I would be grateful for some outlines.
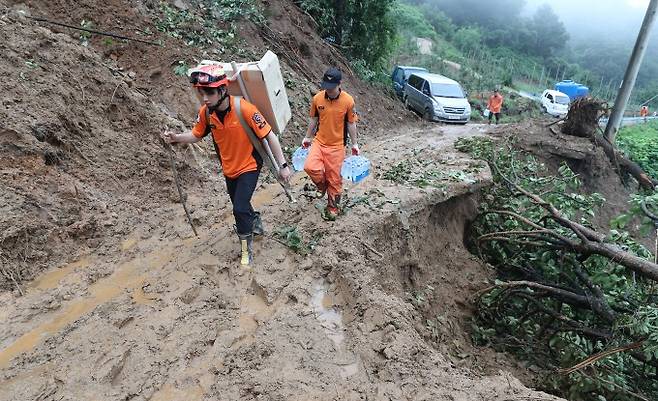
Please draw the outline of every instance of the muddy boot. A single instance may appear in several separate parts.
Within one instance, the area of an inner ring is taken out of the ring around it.
[[[255,236],[260,236],[264,234],[264,227],[261,219],[261,215],[260,212],[253,212],[255,213],[252,227],[252,234]]]
[[[324,220],[331,221],[335,221],[339,214],[340,214],[340,210],[339,205],[341,197],[340,195],[336,195],[333,199],[329,198],[327,206],[323,212],[321,216]]]
[[[241,248],[241,265],[246,266],[250,265],[253,261],[253,234],[246,234],[244,235],[238,235],[240,240]]]
[[[322,182],[317,184],[316,185],[315,197],[319,199],[324,197],[325,193],[326,195],[327,186],[326,182]]]

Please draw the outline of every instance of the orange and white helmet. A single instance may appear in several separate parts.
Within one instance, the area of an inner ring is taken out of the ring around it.
[[[195,87],[206,87],[215,88],[228,85],[229,81],[224,69],[221,65],[200,65],[188,71],[190,82]]]

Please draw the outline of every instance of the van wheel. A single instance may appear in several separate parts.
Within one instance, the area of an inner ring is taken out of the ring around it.
[[[433,115],[431,111],[432,110],[426,109],[425,110],[423,114],[423,119],[427,121],[433,121]]]
[[[541,109],[542,113],[548,113],[547,108],[543,105],[542,104]]]

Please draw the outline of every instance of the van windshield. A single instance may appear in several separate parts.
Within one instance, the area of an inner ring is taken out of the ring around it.
[[[568,105],[570,101],[569,97],[565,96],[556,96],[555,98],[555,102],[559,104],[564,104]]]
[[[434,83],[431,88],[431,92],[433,96],[449,98],[464,98],[465,96],[460,86],[455,84],[448,84]]]

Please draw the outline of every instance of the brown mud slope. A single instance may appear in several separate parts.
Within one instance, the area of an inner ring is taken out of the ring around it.
[[[83,2],[62,0],[17,2],[0,0],[0,71],[4,77],[0,85],[3,95],[0,113],[0,262],[4,266],[0,275],[0,288],[9,289],[48,267],[56,266],[79,255],[113,246],[138,223],[161,219],[153,211],[177,199],[166,153],[156,137],[164,125],[189,127],[195,116],[196,102],[184,78],[175,76],[172,68],[177,62],[203,56],[201,51],[158,32],[155,22],[160,16],[157,2],[136,2],[132,6],[123,1]],[[272,20],[260,27],[244,23],[246,52],[260,58],[273,35],[280,38],[275,49],[280,51],[284,74],[294,87],[288,91],[295,116],[283,138],[285,145],[292,146],[298,142],[305,128],[310,92],[316,85],[305,77],[320,77],[327,65],[335,62],[342,65],[334,49],[329,48],[314,34],[308,18],[289,2],[273,2],[268,7]],[[413,123],[416,119],[391,99],[347,73],[345,86],[356,97],[362,116],[360,126],[366,142],[384,127]],[[201,191],[209,182],[219,181],[216,164],[209,160],[214,153],[206,140],[199,151],[185,150],[179,154],[179,170],[190,194],[200,193],[201,207],[215,203],[208,190]],[[93,21],[95,28],[149,40],[161,39],[165,48],[114,40],[110,45],[103,37],[93,36],[90,48],[80,45],[79,32],[37,23],[22,16],[19,11],[76,25],[84,19]],[[155,34],[146,37],[138,35],[148,29]],[[221,191],[221,183],[210,188]]]
[[[230,232],[231,216],[225,212],[218,223],[202,227],[200,238],[191,237],[177,204],[164,205],[158,212],[170,218],[156,225],[138,224],[112,252],[86,254],[74,263],[47,272],[29,286],[22,298],[5,292],[1,299],[0,316],[5,323],[0,329],[0,401],[8,400],[303,400],[558,400],[545,394],[529,390],[503,370],[487,376],[463,366],[461,352],[472,352],[462,328],[470,294],[485,284],[490,273],[463,248],[463,229],[475,213],[477,190],[491,180],[487,168],[472,173],[468,181],[443,180],[438,186],[421,189],[376,179],[376,174],[359,184],[347,187],[351,206],[339,220],[330,224],[319,219],[317,208],[322,202],[305,198],[300,189],[309,179],[301,174],[294,178],[298,204],[290,204],[273,183],[260,188],[254,199],[271,233],[284,226],[295,226],[305,241],[315,237],[318,242],[310,256],[297,255],[269,234],[256,243],[256,264],[247,271],[238,266],[238,250]],[[486,128],[475,125],[402,133],[366,147],[377,173],[410,156],[439,163],[445,172],[463,171],[474,163],[451,147],[457,136],[481,135]],[[430,316],[439,317],[431,329],[426,323]],[[219,204],[225,205],[228,197],[219,193]]]

